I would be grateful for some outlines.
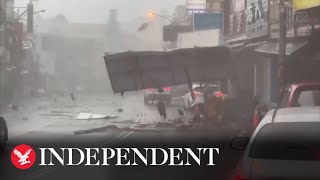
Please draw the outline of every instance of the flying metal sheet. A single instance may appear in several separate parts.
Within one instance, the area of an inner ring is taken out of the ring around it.
[[[229,49],[226,47],[208,47],[204,48],[197,48],[181,49],[165,52],[155,51],[133,52],[128,52],[113,54],[105,54],[105,61],[112,87],[114,93],[121,93],[129,91],[135,91],[150,88],[159,88],[161,87],[179,85],[188,83],[188,78],[189,76],[192,82],[209,81],[223,79],[232,79],[234,76],[234,69]]]

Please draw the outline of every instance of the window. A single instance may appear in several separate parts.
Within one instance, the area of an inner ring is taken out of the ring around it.
[[[319,134],[320,126],[320,122],[306,123],[275,123],[267,125],[260,130],[255,139],[252,145],[250,152],[250,158],[265,159],[290,160],[301,160],[316,161],[320,161],[320,132]]]
[[[298,104],[295,105],[297,106],[303,107],[314,106],[320,106],[320,90],[309,90],[307,91],[301,91],[300,95],[298,99]]]

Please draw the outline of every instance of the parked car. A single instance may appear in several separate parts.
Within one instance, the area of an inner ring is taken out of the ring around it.
[[[277,104],[277,108],[298,107],[320,106],[320,83],[296,83],[298,84],[294,84],[288,85],[284,92],[282,94],[278,106]],[[256,107],[254,116],[252,122],[253,130],[257,127],[261,120],[263,116],[264,115],[262,115],[266,108],[265,107],[260,105],[261,106]]]
[[[152,88],[146,89],[144,93],[144,102],[145,104],[149,104],[150,100],[153,104],[154,101],[159,101],[161,99],[167,103],[168,104],[170,104],[172,99],[171,92],[172,91],[171,87],[166,87],[158,89]]]
[[[191,92],[189,92],[183,96],[184,101],[184,105],[185,109],[190,109],[196,105],[198,104],[202,104],[204,103],[203,90],[205,86],[206,85],[194,84],[192,86],[194,92],[195,98],[194,100],[193,100]],[[209,89],[208,91],[213,93],[214,95],[214,93],[219,91],[219,87],[216,85],[208,85]]]
[[[231,148],[239,150],[244,150],[243,158],[238,164],[230,179],[238,180],[263,179],[320,179],[320,132],[320,107],[313,106],[315,107],[298,107],[284,108],[269,111],[260,123],[251,137],[251,138],[242,136],[233,139],[230,143]]]
[[[8,131],[6,122],[4,118],[0,117],[0,150],[3,150],[5,147],[8,140]]]
[[[287,87],[281,97],[281,99],[279,103],[279,108],[294,107],[318,106],[320,106],[320,83],[301,83],[299,84],[292,84]]]

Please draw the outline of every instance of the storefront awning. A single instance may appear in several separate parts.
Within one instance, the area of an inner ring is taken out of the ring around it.
[[[294,0],[292,1],[293,7],[293,9],[297,11],[302,10],[303,10],[316,7],[320,6],[320,0]]]
[[[279,53],[279,43],[277,42],[268,42],[270,43],[263,44],[256,48],[255,51],[257,52],[269,54],[273,54],[278,55]],[[286,55],[288,56],[292,55],[292,54],[306,46],[308,43],[308,41],[306,40],[300,41],[302,40],[298,41],[288,42],[286,45]]]
[[[232,79],[234,76],[234,68],[232,62],[231,55],[227,47],[209,47],[207,48],[195,48],[181,49],[165,52],[155,51],[133,52],[128,52],[106,55],[105,57],[105,61],[112,87],[114,93],[122,93],[124,92],[141,90],[149,88],[157,88],[176,85],[187,84],[190,80],[191,82],[210,81],[224,79]]]

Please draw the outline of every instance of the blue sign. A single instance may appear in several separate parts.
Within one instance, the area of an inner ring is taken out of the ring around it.
[[[222,13],[201,13],[197,14],[194,14],[194,30],[202,30],[215,29],[219,29],[223,30],[224,26],[224,14]]]

